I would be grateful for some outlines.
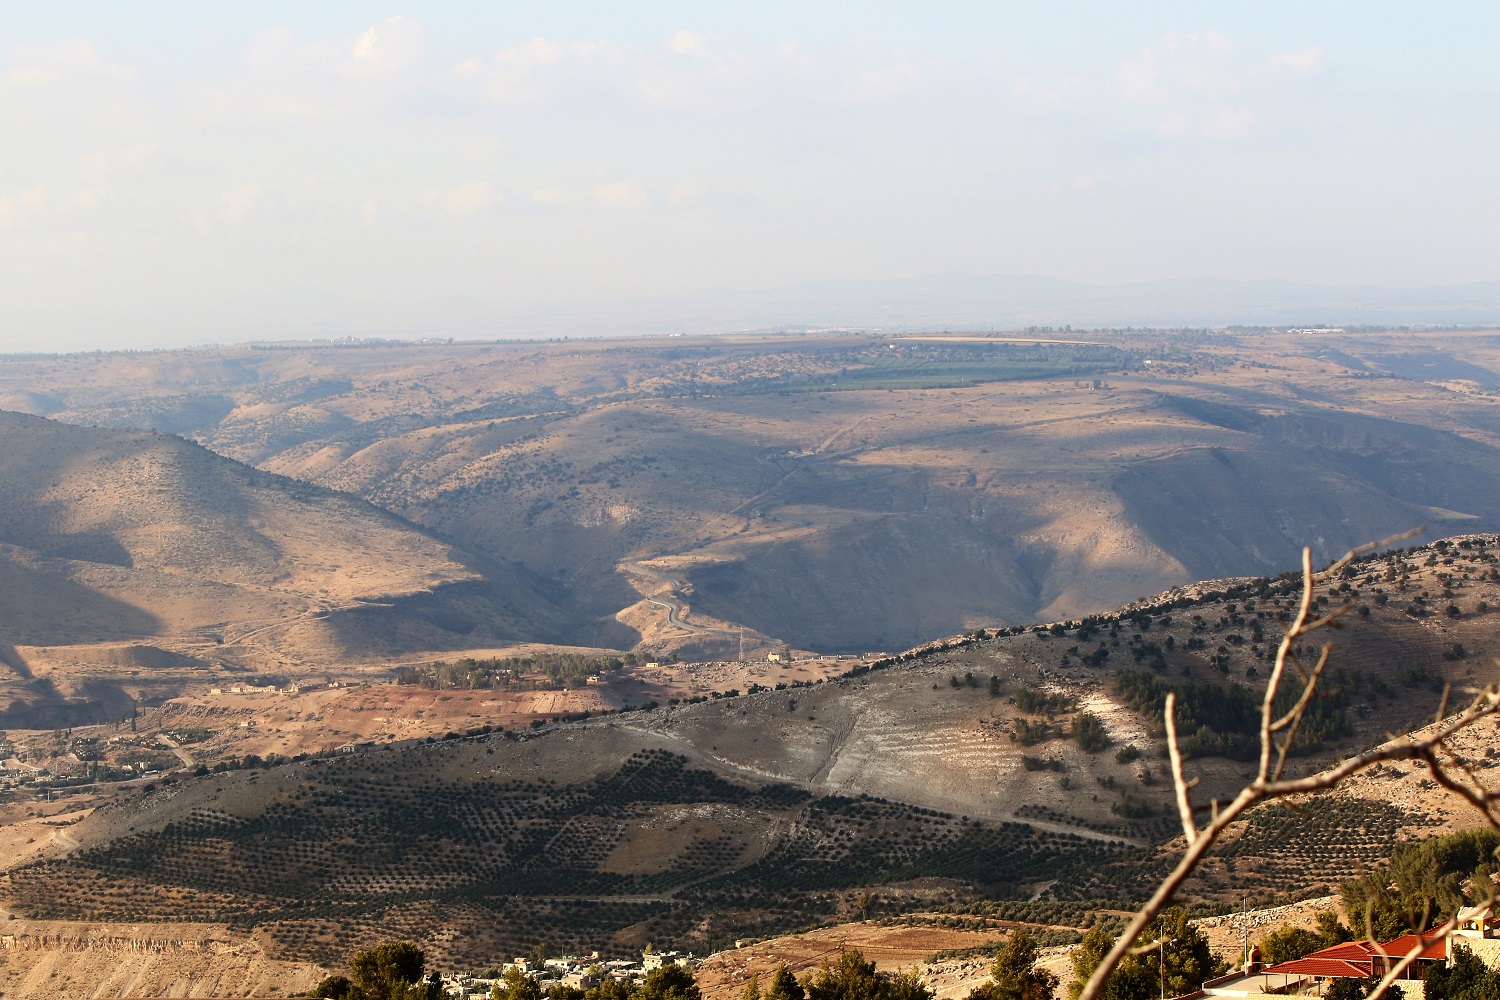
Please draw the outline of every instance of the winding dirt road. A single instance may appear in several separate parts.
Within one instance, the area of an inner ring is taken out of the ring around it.
[[[633,572],[666,585],[669,595],[661,597],[646,596],[643,600],[667,610],[669,623],[690,632],[735,635],[740,634],[737,630],[697,625],[683,620],[684,605],[676,599],[676,593],[683,582],[658,571],[644,566],[638,563],[628,563],[623,566],[629,572]]]

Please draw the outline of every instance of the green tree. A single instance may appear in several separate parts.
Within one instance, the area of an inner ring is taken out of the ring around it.
[[[762,995],[759,983],[759,975],[753,973],[743,992],[741,1000],[762,1000]]]
[[[856,949],[850,949],[841,953],[837,961],[831,964],[825,960],[806,984],[807,1000],[874,1000],[881,996],[881,979],[877,976],[874,962],[865,962],[861,952]]]
[[[315,987],[311,994],[312,997],[324,1000],[345,1000],[349,997],[353,984],[347,976],[336,974],[325,978]]]
[[[391,942],[357,954],[349,961],[350,981],[349,1000],[441,1000],[441,984],[424,982],[425,953],[411,942]]]
[[[630,1000],[631,993],[628,985],[620,980],[610,976],[605,976],[596,986],[587,992],[588,1000]]]
[[[764,994],[764,1000],[805,1000],[805,991],[783,961],[779,966]]]
[[[1354,936],[1352,931],[1340,921],[1336,911],[1322,911],[1316,918],[1315,929],[1319,942],[1319,949],[1331,947],[1335,945],[1353,940]]]
[[[681,965],[669,964],[650,971],[632,994],[634,1000],[701,1000],[701,995],[692,972]]]
[[[1158,946],[1145,953],[1127,956],[1106,983],[1103,996],[1108,1000],[1153,1000],[1164,987],[1167,996],[1181,996],[1197,990],[1204,981],[1227,970],[1227,964],[1211,952],[1206,936],[1189,922],[1187,911],[1179,906],[1165,910],[1158,925]],[[1115,938],[1097,924],[1087,934],[1071,959],[1077,980],[1069,986],[1070,997],[1077,998],[1087,980],[1112,946]]]
[[[499,981],[493,984],[490,995],[492,1000],[541,1000],[542,992],[538,982],[514,966],[508,967]]]
[[[931,995],[915,971],[893,975],[877,973],[874,962],[866,962],[861,952],[856,949],[848,949],[840,954],[837,962],[831,964],[825,961],[806,983],[806,1000],[930,1000]]]
[[[1021,926],[1014,931],[1001,946],[991,971],[991,981],[970,992],[970,1000],[1051,1000],[1058,984],[1058,977],[1046,970],[1037,968],[1036,963],[1039,953],[1039,946],[1028,928]]]
[[[1115,936],[1102,924],[1097,924],[1086,932],[1080,944],[1069,957],[1076,978],[1068,984],[1067,992],[1071,1000],[1078,1000],[1084,985],[1114,944]],[[1143,963],[1132,961],[1133,957],[1126,959],[1106,981],[1101,996],[1103,1000],[1149,1000],[1154,994],[1158,982],[1155,970],[1146,970]]]
[[[916,966],[890,975],[886,982],[884,1000],[932,1000],[932,993],[927,987]]]
[[[1468,948],[1455,943],[1450,965],[1434,964],[1428,968],[1424,976],[1424,995],[1427,1000],[1500,1000],[1500,972],[1491,969]]]
[[[1102,720],[1096,715],[1087,711],[1078,711],[1072,719],[1072,735],[1080,747],[1088,753],[1095,753],[1106,748],[1111,742],[1104,728]]]
[[[1324,1000],[1364,1000],[1372,990],[1376,980],[1337,977],[1330,980],[1324,996]],[[1398,983],[1392,983],[1383,994],[1384,1000],[1403,1000],[1404,992]]]
[[[1309,929],[1297,926],[1282,926],[1262,936],[1258,943],[1265,961],[1271,964],[1276,964],[1300,958],[1324,947],[1318,935]]]
[[[1422,841],[1397,844],[1388,864],[1375,867],[1365,878],[1346,882],[1341,887],[1341,904],[1356,934],[1386,941],[1409,931],[1423,931],[1443,918],[1450,917],[1468,902],[1463,885],[1480,866],[1487,866],[1500,846],[1500,832],[1485,828],[1454,832]]]

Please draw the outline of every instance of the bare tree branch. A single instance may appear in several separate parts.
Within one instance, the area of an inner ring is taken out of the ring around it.
[[[1191,844],[1197,832],[1189,796],[1190,785],[1184,778],[1175,722],[1176,692],[1169,692],[1166,696],[1164,709],[1166,734],[1177,804],[1186,841]]]
[[[1487,790],[1467,766],[1444,758],[1448,740],[1479,720],[1500,713],[1500,687],[1492,685],[1479,693],[1460,713],[1447,717],[1447,691],[1438,718],[1426,737],[1406,736],[1346,759],[1324,771],[1299,778],[1284,778],[1285,763],[1330,659],[1331,647],[1325,644],[1311,670],[1304,668],[1295,651],[1303,639],[1319,629],[1341,627],[1340,619],[1354,608],[1349,602],[1322,616],[1314,616],[1316,586],[1334,577],[1361,555],[1410,538],[1424,529],[1420,528],[1354,549],[1317,572],[1313,570],[1310,549],[1303,549],[1301,591],[1295,615],[1284,626],[1261,707],[1259,764],[1255,776],[1227,805],[1213,799],[1208,824],[1199,830],[1194,822],[1190,792],[1196,783],[1184,775],[1175,722],[1175,693],[1168,693],[1165,705],[1165,726],[1177,807],[1186,844],[1183,856],[1122,933],[1083,986],[1078,1000],[1097,1000],[1107,980],[1125,957],[1156,946],[1135,946],[1142,932],[1158,917],[1226,829],[1256,804],[1329,789],[1379,762],[1419,759],[1426,763],[1435,781],[1464,799],[1500,829],[1500,795]],[[1290,668],[1304,685],[1290,707],[1279,716],[1276,709]],[[1376,1000],[1415,960],[1415,951],[1390,969],[1371,1000]],[[1449,920],[1442,933],[1449,933],[1457,923]]]

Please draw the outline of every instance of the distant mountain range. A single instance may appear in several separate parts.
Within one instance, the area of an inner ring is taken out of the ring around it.
[[[1037,326],[1088,328],[1265,326],[1466,325],[1500,323],[1500,281],[1401,288],[1312,285],[1286,281],[1248,281],[1213,278],[1176,279],[1113,285],[1092,284],[1037,275],[947,273],[911,278],[818,281],[765,289],[729,291],[688,296],[570,302],[566,305],[525,308],[473,299],[435,301],[390,313],[381,324],[358,330],[341,328],[337,331],[392,336],[415,330],[458,337],[603,336],[680,332],[692,334],[829,328],[902,331],[1013,329]]]
[[[975,275],[953,273],[914,278],[812,282],[767,290],[625,305],[612,318],[645,329],[678,324],[688,332],[707,333],[731,329],[770,329],[801,326],[882,328],[892,330],[950,328],[1185,326],[1261,325],[1474,324],[1500,322],[1500,281],[1414,288],[1338,287],[1279,281],[1241,281],[1207,278],[1097,285],[1034,275]]]

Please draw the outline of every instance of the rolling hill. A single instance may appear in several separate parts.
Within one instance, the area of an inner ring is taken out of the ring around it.
[[[477,636],[498,639],[556,628],[563,616],[506,570],[469,555],[359,498],[253,469],[173,435],[89,428],[0,411],[0,448],[6,472],[0,483],[0,617],[5,623],[0,655],[8,669],[4,725],[52,725],[117,716],[132,700],[235,674],[297,674],[354,660],[472,644]]]
[[[40,919],[223,922],[264,935],[273,958],[331,962],[358,945],[393,935],[419,939],[447,964],[481,964],[545,941],[557,949],[625,952],[654,939],[699,948],[872,908],[885,913],[924,907],[1072,924],[1137,901],[1170,862],[1172,825],[1154,698],[1174,687],[1197,715],[1180,719],[1200,802],[1243,782],[1266,652],[1297,581],[1261,578],[1226,581],[1197,593],[1172,592],[1114,614],[1046,627],[956,637],[828,680],[512,733],[462,736],[161,782],[116,799],[67,831],[77,851],[11,870],[2,889],[10,907]],[[1496,536],[1471,536],[1361,561],[1322,596],[1358,607],[1337,637],[1335,668],[1293,768],[1304,772],[1432,719],[1445,681],[1461,691],[1492,680],[1500,586]],[[1350,789],[1250,814],[1189,887],[1189,896],[1210,905],[1325,887],[1386,856],[1396,837],[1449,824],[1453,806],[1422,797],[1420,769],[1406,765]],[[1468,735],[1457,750],[1481,771],[1493,765],[1494,723]],[[1089,749],[1068,736],[1081,710],[1101,718],[1108,745]]]
[[[99,357],[0,360],[0,401],[68,422],[172,431],[265,471],[362,497],[513,573],[557,612],[512,620],[524,637],[709,658],[733,652],[739,634],[821,652],[901,648],[964,629],[1096,612],[1172,586],[1212,577],[1271,572],[1292,562],[1305,542],[1321,557],[1423,523],[1433,535],[1500,529],[1500,338],[1485,332],[1303,334],[1276,330],[1108,331],[1081,334],[662,338],[622,341],[430,345],[280,345]],[[675,604],[708,630],[695,632],[667,624],[667,607]],[[126,601],[152,615],[154,599],[139,594]]]

